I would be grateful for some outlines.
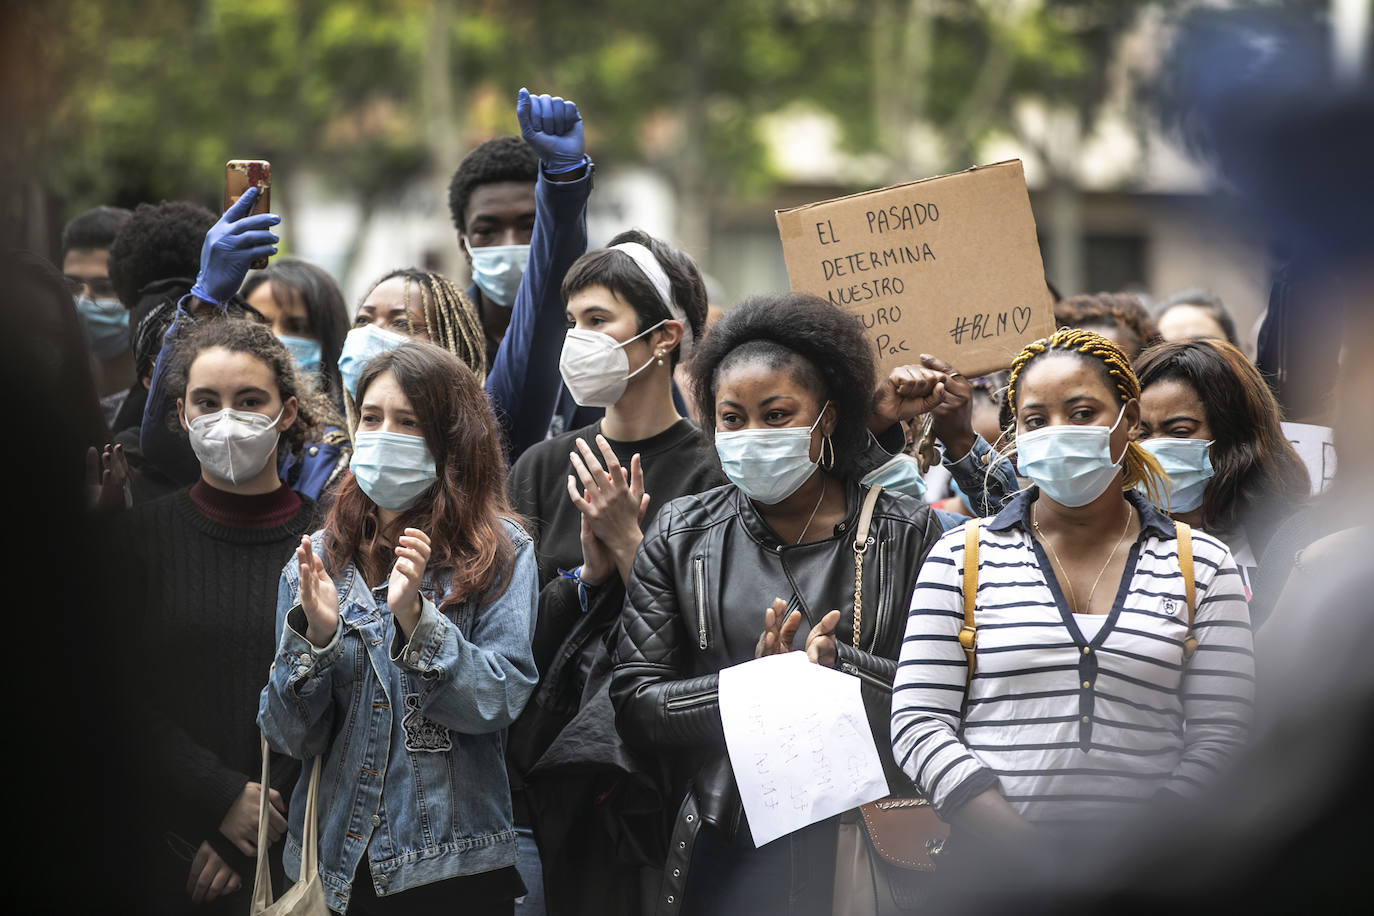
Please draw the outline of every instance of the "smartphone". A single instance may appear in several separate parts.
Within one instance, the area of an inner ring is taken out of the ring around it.
[[[270,212],[271,164],[266,160],[231,160],[226,163],[225,172],[225,185],[223,210],[228,210],[250,186],[259,188],[259,195],[254,203],[249,215]],[[254,261],[250,266],[254,269],[264,269],[269,262],[265,257]]]

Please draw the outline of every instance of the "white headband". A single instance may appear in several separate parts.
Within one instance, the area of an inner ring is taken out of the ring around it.
[[[681,323],[683,331],[679,347],[681,358],[685,360],[689,355],[693,339],[692,329],[684,310],[675,301],[672,294],[671,281],[657,258],[649,248],[637,242],[627,242],[611,246],[611,250],[621,251],[630,257],[637,265],[657,292],[673,319]]]

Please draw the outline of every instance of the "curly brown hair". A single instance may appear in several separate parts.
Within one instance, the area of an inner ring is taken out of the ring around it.
[[[1054,317],[1057,326],[1091,330],[1114,329],[1124,332],[1130,345],[1122,348],[1129,359],[1134,360],[1140,352],[1161,341],[1156,323],[1140,300],[1133,295],[1125,293],[1100,292],[1093,294],[1076,295],[1057,302],[1054,307]]]
[[[166,390],[184,399],[190,368],[199,354],[205,350],[217,347],[248,354],[258,359],[272,370],[282,402],[295,397],[298,403],[297,421],[281,432],[281,443],[293,454],[299,456],[307,444],[318,440],[328,419],[320,415],[320,405],[315,391],[297,370],[291,354],[266,325],[243,319],[225,316],[202,320],[180,330],[175,341]],[[184,435],[175,411],[168,416],[170,426]]]

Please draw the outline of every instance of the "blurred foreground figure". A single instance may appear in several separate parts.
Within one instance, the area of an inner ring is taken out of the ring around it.
[[[1171,913],[1348,911],[1367,907],[1368,828],[1374,813],[1374,788],[1366,773],[1374,743],[1374,565],[1374,537],[1370,528],[1374,418],[1366,397],[1374,375],[1367,353],[1374,344],[1374,224],[1366,209],[1374,189],[1374,88],[1369,84],[1334,86],[1328,81],[1320,34],[1289,20],[1213,11],[1193,18],[1167,71],[1177,77],[1178,114],[1199,150],[1213,157],[1243,214],[1263,224],[1296,269],[1280,277],[1259,358],[1291,416],[1321,403],[1332,390],[1339,468],[1330,498],[1316,501],[1305,536],[1275,534],[1275,544],[1288,543],[1294,570],[1257,645],[1256,714],[1250,749],[1219,787],[1188,806],[1158,805],[1144,824],[1117,823],[1117,842],[1092,856],[1069,861],[983,860],[972,874],[948,874],[936,912]],[[1261,565],[1278,561],[1272,546]]]

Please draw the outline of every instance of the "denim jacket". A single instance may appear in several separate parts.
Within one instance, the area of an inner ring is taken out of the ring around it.
[[[305,761],[324,754],[318,812],[320,870],[330,908],[346,911],[354,876],[367,881],[366,858],[377,894],[388,895],[447,878],[493,870],[516,863],[516,847],[505,762],[506,729],[518,716],[538,680],[531,649],[537,577],[532,540],[518,525],[506,519],[506,529],[516,550],[511,580],[504,594],[482,607],[470,599],[438,611],[436,584],[427,573],[421,583],[422,615],[407,643],[386,605],[387,583],[370,590],[352,563],[334,581],[339,593],[340,622],[331,642],[319,650],[305,639],[306,620],[298,599],[299,571],[294,556],[281,575],[277,604],[278,651],[260,701],[258,721],[271,747]],[[288,875],[299,876],[303,814],[310,768],[305,766],[292,798],[283,857]],[[322,531],[312,537],[316,554],[322,555]]]

